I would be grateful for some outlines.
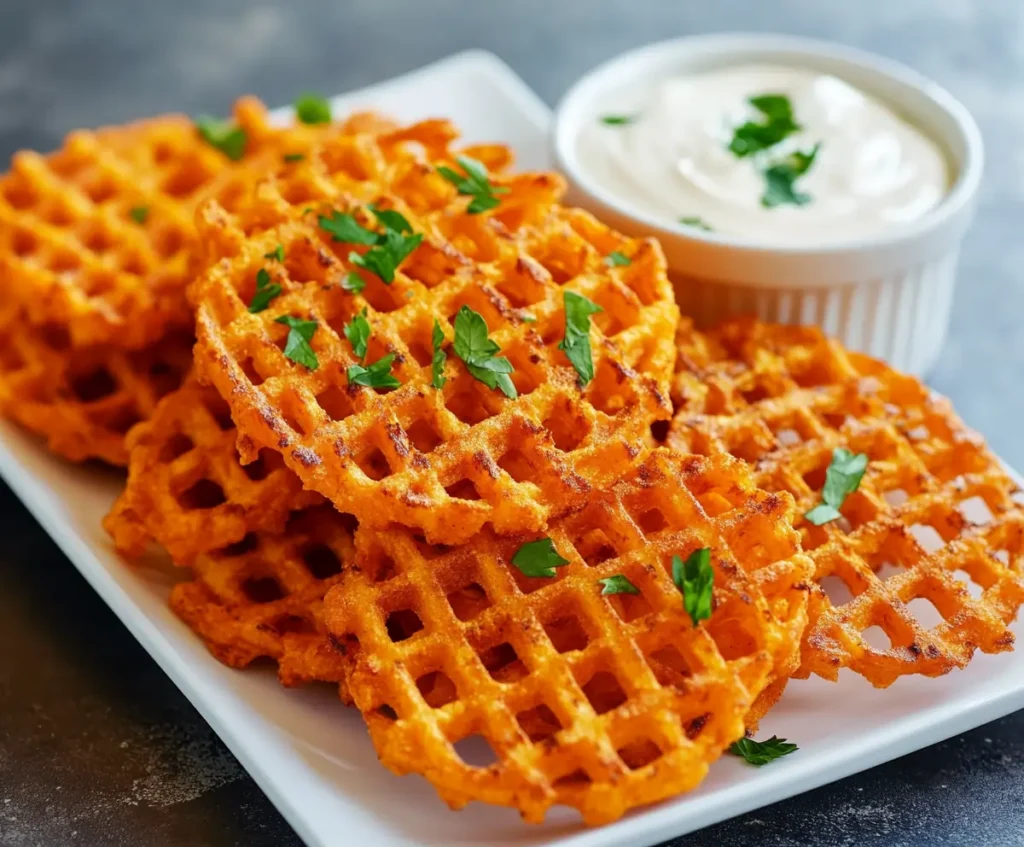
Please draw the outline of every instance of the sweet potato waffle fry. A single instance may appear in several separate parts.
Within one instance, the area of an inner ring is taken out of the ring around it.
[[[517,807],[528,821],[540,821],[553,803],[574,806],[591,825],[615,820],[629,809],[694,788],[727,745],[744,733],[744,715],[779,661],[786,665],[795,654],[806,615],[809,561],[799,553],[789,497],[755,491],[743,463],[731,459],[679,456],[660,449],[626,480],[592,496],[582,509],[552,524],[548,532],[557,553],[570,561],[551,578],[526,576],[509,562],[529,536],[499,538],[486,529],[465,546],[433,548],[408,530],[357,531],[355,561],[324,600],[329,631],[346,653],[348,690],[366,719],[381,761],[396,773],[421,772],[455,809],[473,800]],[[714,576],[714,606],[710,618],[695,626],[671,577],[673,554],[685,558],[699,548],[709,547]],[[638,593],[603,595],[600,579],[620,575],[628,578]],[[462,742],[473,736],[490,747],[490,765],[472,763]]]
[[[279,454],[266,449],[255,462],[242,467],[235,448],[236,434],[227,405],[212,388],[202,386],[192,377],[179,389],[163,399],[147,422],[131,430],[127,443],[130,453],[128,484],[103,523],[121,552],[132,559],[142,553],[151,538],[163,546],[177,565],[190,565],[197,555],[214,551],[242,540],[249,533],[281,533],[291,512],[323,502],[319,494],[304,491],[297,477],[283,465]]]
[[[126,465],[128,457],[124,434],[135,424],[149,416],[162,396],[174,390],[191,367],[192,334],[175,332],[143,351],[129,352],[105,346],[72,349],[67,333],[56,326],[33,327],[14,303],[7,303],[0,313],[0,331],[5,341],[0,347],[0,411],[29,430],[45,437],[49,450],[73,461],[99,459],[114,465]]]
[[[272,128],[263,105],[253,98],[242,98],[235,107],[235,120],[248,137],[244,155],[237,164],[200,138],[193,120],[173,114],[129,125],[71,133],[60,151],[47,156],[25,150],[14,155],[10,172],[0,177],[0,275],[4,280],[6,296],[18,299],[32,323],[65,326],[75,347],[107,344],[130,349],[144,348],[170,330],[191,327],[192,318],[185,295],[186,284],[198,267],[194,215],[199,199],[212,194],[229,202],[251,179],[279,162],[286,152],[306,150],[313,139],[335,130],[330,125]]]
[[[231,404],[243,462],[265,447],[277,450],[305,484],[369,525],[401,524],[419,528],[433,542],[460,543],[489,522],[501,533],[537,528],[643,460],[647,426],[668,414],[666,387],[675,352],[668,340],[678,319],[661,252],[653,241],[628,241],[581,212],[556,206],[562,182],[550,173],[492,178],[505,193],[494,210],[469,215],[466,201],[434,167],[455,134],[446,122],[430,121],[388,135],[333,138],[299,167],[260,186],[247,209],[242,203],[233,217],[211,203],[202,212],[201,231],[210,266],[191,288],[198,324],[197,368]],[[388,284],[349,260],[354,244],[337,242],[317,223],[319,215],[354,211],[364,226],[373,226],[366,204],[401,213],[423,239]],[[490,338],[511,363],[516,400],[476,380],[449,349],[443,389],[432,387],[432,332],[436,319],[448,348],[456,315],[465,305],[484,318]],[[563,291],[579,292],[599,305],[590,335],[595,376],[583,391],[559,343],[564,333]],[[386,394],[349,383],[347,368],[392,354],[398,388]],[[290,360],[283,350],[291,333],[279,319],[316,321],[311,344],[316,368]],[[365,357],[357,357],[343,330],[364,308],[371,333]],[[261,270],[281,292],[257,315],[250,312]],[[471,151],[495,169],[507,159],[498,147]],[[632,263],[612,268],[605,257],[620,250]],[[279,248],[283,261],[268,260]]]
[[[343,658],[329,643],[322,613],[323,594],[336,583],[352,556],[354,521],[326,505],[295,512],[281,532],[252,532],[241,541],[220,550],[200,555],[193,564],[193,580],[175,585],[170,598],[171,608],[201,637],[215,657],[231,667],[243,668],[258,658],[269,657],[277,662],[280,681],[288,687],[314,681],[343,683]]]
[[[798,528],[815,565],[815,580],[850,596],[834,602],[821,590],[815,593],[799,676],[815,673],[832,680],[847,666],[882,688],[904,674],[940,675],[968,663],[976,649],[989,653],[1012,649],[1014,638],[1008,627],[1024,601],[1024,513],[1020,491],[976,434],[966,428],[947,403],[913,378],[899,374],[878,361],[847,351],[812,328],[783,327],[744,320],[728,322],[708,333],[695,332],[687,322],[680,327],[678,370],[674,390],[677,412],[667,441],[675,449],[710,455],[729,453],[749,463],[761,489],[790,492],[797,500]],[[869,462],[861,486],[842,503],[842,518],[817,527],[802,517],[820,501],[826,470],[836,447],[868,455]],[[873,646],[865,630],[880,627],[889,643],[887,648]],[[922,624],[928,614],[938,622]]]

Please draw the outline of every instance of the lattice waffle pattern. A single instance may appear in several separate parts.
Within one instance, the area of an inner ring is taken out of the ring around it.
[[[304,491],[297,477],[284,466],[279,453],[263,450],[256,461],[242,467],[235,448],[237,434],[227,406],[214,389],[202,386],[192,377],[182,387],[162,400],[148,421],[132,430],[127,440],[130,455],[128,484],[103,524],[122,553],[133,559],[142,553],[152,538],[164,547],[177,565],[190,565],[197,555],[214,551],[242,540],[249,533],[280,533],[292,512],[323,502],[319,494]]]
[[[846,351],[815,329],[775,326],[739,320],[702,334],[685,324],[680,328],[678,372],[673,392],[677,407],[668,440],[675,449],[710,455],[729,453],[749,463],[761,488],[792,493],[800,516],[818,503],[834,447],[869,455],[868,469],[858,490],[847,498],[841,510],[844,518],[817,528],[799,516],[797,523],[805,547],[815,562],[815,580],[838,599],[816,591],[804,646],[801,676],[812,672],[833,680],[843,666],[851,668],[882,688],[904,674],[938,675],[967,664],[977,648],[989,653],[1012,649],[1014,638],[1008,627],[1024,601],[1024,512],[1018,487],[976,434],[966,428],[947,403],[917,381],[865,356]]]
[[[509,190],[494,213],[466,215],[466,202],[418,150],[437,148],[438,121],[390,135],[333,139],[292,174],[260,185],[251,207],[231,217],[213,204],[204,209],[201,231],[211,265],[192,287],[198,326],[197,368],[231,404],[243,461],[250,461],[261,446],[278,450],[303,482],[370,527],[397,523],[421,529],[432,542],[459,543],[490,522],[499,533],[540,529],[548,518],[580,503],[589,492],[619,478],[646,455],[648,425],[668,415],[666,380],[675,357],[671,339],[678,316],[657,243],[624,239],[585,213],[554,205],[562,184],[553,174],[527,174],[493,179]],[[316,223],[317,211],[357,209],[368,202],[400,211],[425,238],[388,286],[369,273],[361,296],[342,289],[352,244],[335,243]],[[450,343],[455,315],[464,304],[483,315],[493,339],[513,364],[518,400],[510,400],[471,377],[450,351],[443,390],[430,386],[431,333],[435,317]],[[591,333],[596,377],[583,391],[558,344],[564,332],[563,290],[580,292],[602,306]],[[395,353],[393,372],[403,385],[387,394],[347,384],[346,368],[357,362],[342,327],[365,307],[372,333],[366,362]],[[313,371],[286,358],[281,350],[289,330],[275,320],[284,314],[318,322],[312,344],[320,365]],[[258,271],[264,267],[284,292],[259,314],[248,313]],[[604,258],[615,249],[632,258],[628,267],[609,267]],[[285,262],[265,260],[278,244],[284,248]]]
[[[291,686],[314,681],[343,682],[343,659],[329,642],[323,618],[322,598],[352,560],[354,521],[325,505],[296,512],[281,533],[251,533],[239,542],[221,550],[199,556],[193,565],[193,580],[175,585],[169,605],[203,640],[213,655],[228,666],[242,668],[259,658],[269,657],[277,662],[281,683]]]
[[[683,457],[659,449],[628,479],[592,497],[582,510],[552,524],[548,532],[558,553],[571,561],[551,579],[525,577],[509,560],[528,536],[500,538],[485,530],[461,548],[432,547],[406,530],[358,531],[355,562],[324,601],[329,629],[349,661],[348,688],[366,720],[382,763],[397,773],[417,772],[427,777],[453,808],[474,800],[517,807],[528,821],[540,821],[552,804],[573,805],[590,825],[615,820],[628,809],[694,788],[726,746],[744,733],[744,713],[769,679],[775,662],[790,660],[805,620],[810,562],[798,553],[798,536],[790,526],[792,499],[754,490],[743,464],[727,458]],[[710,547],[715,580],[713,617],[695,627],[670,576],[672,555],[686,556],[699,547]],[[603,596],[598,579],[622,573],[641,593]],[[477,760],[466,741],[490,747],[490,764]],[[778,621],[771,610],[785,608],[789,619]]]
[[[124,434],[135,424],[149,417],[162,396],[176,389],[191,366],[192,334],[173,333],[144,351],[128,352],[104,346],[72,349],[66,332],[60,327],[32,327],[14,303],[7,303],[0,313],[0,331],[5,341],[0,347],[0,412],[46,439],[49,450],[73,461],[99,459],[114,465],[126,465],[128,457]]]
[[[200,138],[192,120],[175,114],[124,126],[70,133],[61,151],[47,156],[25,150],[14,155],[10,172],[0,178],[0,272],[9,296],[17,297],[33,323],[65,326],[75,347],[106,343],[132,349],[143,348],[170,329],[191,327],[191,316],[184,287],[197,269],[194,211],[201,197],[214,195],[229,203],[257,174],[279,163],[284,153],[307,150],[314,139],[338,130],[327,125],[275,129],[268,123],[266,109],[254,98],[242,98],[235,108],[235,119],[249,136],[244,159],[236,164]],[[361,115],[356,126],[364,129],[373,121]],[[140,223],[132,214],[145,216]]]

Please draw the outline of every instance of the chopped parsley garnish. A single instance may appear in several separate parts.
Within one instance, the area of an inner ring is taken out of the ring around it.
[[[264,254],[264,258],[275,260],[279,262],[284,262],[285,258],[284,246],[279,243],[272,252]]]
[[[350,262],[378,276],[386,285],[393,282],[397,268],[423,240],[423,233],[411,234],[411,226],[401,214],[392,210],[381,210],[371,206],[371,210],[385,229],[384,233],[378,233],[361,226],[352,214],[333,211],[330,216],[319,215],[318,219],[320,228],[329,233],[334,241],[371,246],[364,255],[353,251],[348,256]],[[357,288],[351,287],[346,290],[360,291],[365,287],[364,283]]]
[[[830,464],[826,471],[826,478],[822,493],[822,502],[806,513],[805,517],[810,523],[819,526],[841,517],[840,509],[848,495],[856,491],[860,484],[868,464],[868,455],[861,453],[857,455],[842,447],[836,447],[833,452]]]
[[[748,121],[735,128],[728,149],[738,157],[745,157],[769,148],[780,142],[801,128],[794,120],[791,103],[786,95],[766,94],[749,98],[748,102],[764,116],[762,122]]]
[[[397,378],[391,374],[391,366],[395,356],[394,352],[383,356],[376,362],[366,366],[355,364],[350,366],[347,370],[347,377],[350,384],[373,388],[398,388],[401,384]]]
[[[141,225],[145,223],[148,217],[149,212],[149,208],[145,206],[136,206],[129,211],[129,215],[134,222]]]
[[[371,203],[368,207],[382,226],[389,230],[393,230],[401,234],[412,233],[413,231],[412,227],[406,218],[397,211],[391,210],[381,209]]]
[[[433,354],[431,366],[431,383],[435,389],[442,389],[446,382],[446,378],[444,374],[444,370],[447,360],[447,355],[442,346],[445,340],[445,336],[436,318],[435,317],[432,333],[432,344]]]
[[[304,160],[306,157],[306,155],[302,153],[292,153],[288,154],[284,154],[283,158],[284,162],[288,163],[292,163]]]
[[[332,210],[330,216],[318,215],[318,221],[320,228],[329,233],[334,241],[339,242],[367,245],[373,245],[377,243],[379,234],[367,229],[357,222],[353,215]]]
[[[423,234],[406,235],[392,229],[387,229],[382,239],[363,255],[353,251],[349,254],[349,261],[358,266],[377,275],[385,284],[390,285],[393,281],[398,267],[416,248],[422,242]]]
[[[638,117],[637,115],[629,115],[609,114],[600,116],[600,120],[604,125],[615,126],[627,125],[636,121]]]
[[[510,188],[503,186],[495,186],[490,183],[487,171],[482,163],[467,156],[461,155],[456,157],[456,161],[463,169],[465,176],[446,166],[439,166],[438,171],[445,179],[455,186],[459,194],[474,197],[467,208],[468,214],[477,214],[497,207],[500,203],[499,195],[508,193]]]
[[[454,353],[465,363],[469,374],[492,389],[499,388],[509,399],[515,399],[518,395],[514,384],[508,375],[515,370],[507,358],[494,356],[500,351],[499,345],[488,338],[488,329],[484,318],[468,306],[464,304],[457,313],[454,323],[455,334],[453,344]]]
[[[365,307],[361,312],[355,315],[350,323],[346,324],[343,329],[345,336],[349,341],[355,355],[361,360],[366,356],[368,344],[371,333],[371,329],[367,319],[367,311]]]
[[[620,251],[614,251],[605,256],[605,264],[609,266],[627,266],[631,264],[631,259]]]
[[[287,325],[289,329],[284,350],[284,355],[291,360],[303,365],[311,370],[315,370],[318,366],[318,359],[310,343],[318,325],[316,321],[301,319],[286,315],[275,318],[275,322]]]
[[[305,124],[316,124],[329,123],[332,118],[330,103],[320,95],[306,92],[300,95],[295,102],[295,112],[299,121]]]
[[[525,323],[536,323],[537,319],[534,315],[525,312],[520,314],[520,320]]]
[[[203,140],[223,153],[231,160],[238,161],[244,156],[247,142],[247,135],[244,129],[237,126],[231,121],[203,115],[196,118],[195,123],[200,136]]]
[[[357,294],[362,292],[365,288],[366,283],[360,275],[351,271],[345,275],[341,282],[342,289],[348,292]]]
[[[701,218],[698,216],[692,216],[688,217],[681,217],[678,222],[686,226],[710,232],[713,231],[712,227]]]
[[[741,738],[728,747],[728,753],[741,757],[749,763],[759,767],[799,750],[797,745],[780,738],[773,736],[762,743],[749,738]]]
[[[254,314],[264,311],[269,305],[271,301],[281,294],[282,288],[280,284],[271,282],[270,276],[266,269],[261,268],[256,275],[256,290],[248,308],[249,312]]]
[[[589,335],[591,326],[590,316],[604,310],[586,297],[565,289],[563,296],[565,312],[565,336],[557,347],[564,352],[576,371],[580,387],[585,386],[594,378],[594,369]]]
[[[621,574],[618,574],[598,580],[602,586],[601,595],[624,594],[640,594],[640,590],[625,576]]]
[[[684,609],[690,616],[695,627],[702,620],[710,618],[712,613],[713,584],[714,572],[710,562],[710,548],[699,548],[692,552],[684,563],[677,554],[672,557],[672,579],[682,595]]]
[[[565,566],[569,561],[558,554],[554,547],[553,541],[549,537],[545,537],[522,545],[512,558],[512,563],[527,577],[550,578],[556,575],[555,568]]]
[[[764,176],[766,185],[761,200],[762,205],[767,208],[773,208],[780,205],[787,204],[800,206],[809,203],[812,199],[810,195],[796,190],[795,183],[798,178],[806,173],[813,164],[821,145],[818,143],[809,152],[795,151],[765,169]]]

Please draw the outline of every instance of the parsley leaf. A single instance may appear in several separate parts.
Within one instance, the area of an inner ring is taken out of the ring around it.
[[[456,157],[457,162],[465,172],[465,176],[446,166],[439,166],[438,171],[444,178],[455,186],[459,194],[474,197],[466,209],[469,214],[477,214],[497,207],[500,203],[499,195],[508,193],[510,188],[503,186],[495,186],[490,183],[487,171],[482,163],[467,156],[461,155]]]
[[[351,293],[360,293],[365,289],[366,283],[359,274],[350,271],[341,281],[341,285],[342,289]]]
[[[312,370],[316,369],[319,363],[316,355],[310,344],[312,338],[318,326],[317,322],[313,320],[305,320],[286,315],[275,318],[275,322],[288,326],[289,330],[283,354],[288,358]]]
[[[377,244],[378,234],[361,226],[352,215],[334,210],[329,217],[322,215],[317,216],[320,228],[329,233],[333,241],[367,245]]]
[[[397,378],[391,374],[391,366],[396,354],[390,353],[383,356],[376,362],[366,366],[355,364],[350,366],[347,370],[347,377],[350,384],[373,388],[398,388],[401,384]]]
[[[524,312],[520,314],[520,320],[525,323],[536,323],[537,319],[535,316],[529,313]]]
[[[787,96],[779,94],[765,94],[752,97],[747,101],[767,117],[769,121],[780,122],[793,121],[793,113],[792,106]]]
[[[564,352],[577,373],[580,386],[585,386],[594,378],[594,369],[589,335],[591,326],[590,316],[604,310],[586,297],[565,289],[563,296],[565,312],[565,336],[557,347]]]
[[[447,353],[441,348],[446,338],[435,317],[432,335],[433,356],[431,365],[432,371],[431,383],[435,389],[442,389],[447,380],[444,374],[444,370],[447,360]]]
[[[349,341],[355,355],[360,359],[365,358],[369,339],[371,334],[371,329],[366,317],[367,311],[365,307],[361,312],[355,315],[350,323],[346,324],[343,329],[345,336]]]
[[[627,125],[636,121],[638,117],[637,115],[627,115],[609,114],[600,116],[600,121],[604,124],[611,126]]]
[[[508,374],[512,373],[514,369],[508,359],[501,357],[496,357],[484,360],[477,364],[466,363],[467,370],[472,376],[492,389],[497,388],[508,398],[514,399],[518,396],[517,389]]]
[[[550,578],[556,575],[555,568],[567,565],[569,561],[558,554],[554,547],[553,541],[549,537],[545,537],[522,545],[512,558],[512,562],[524,575],[529,577]]]
[[[289,154],[284,154],[283,159],[285,163],[291,163],[301,161],[305,159],[306,155],[302,153],[291,153]]]
[[[699,229],[710,232],[713,231],[712,227],[701,218],[698,216],[691,216],[689,217],[683,217],[679,219],[679,223],[690,227]]]
[[[149,208],[145,206],[138,206],[133,208],[129,211],[129,215],[133,221],[141,225],[145,223],[148,217],[149,212]]]
[[[381,209],[371,203],[368,207],[377,219],[386,229],[393,230],[402,234],[414,232],[412,227],[406,218],[397,211],[391,210]]]
[[[306,92],[300,95],[295,102],[295,112],[299,121],[305,124],[316,124],[329,123],[332,118],[330,103],[323,97],[315,93]]]
[[[240,160],[244,155],[247,142],[247,135],[244,129],[236,126],[233,122],[203,115],[196,118],[195,123],[200,136],[203,140],[223,153],[230,159],[234,161]]]
[[[605,264],[609,266],[626,266],[630,265],[632,260],[620,251],[614,251],[605,256]]]
[[[728,753],[741,757],[751,764],[759,767],[769,763],[783,756],[788,755],[798,750],[798,746],[776,736],[770,738],[762,743],[749,738],[741,738],[728,747]]]
[[[387,229],[382,241],[362,255],[354,251],[349,253],[349,261],[377,275],[388,286],[394,281],[395,273],[400,264],[413,252],[423,239],[423,234],[405,235],[393,229]]]
[[[281,294],[282,288],[280,284],[272,283],[270,276],[266,269],[261,268],[256,275],[256,290],[247,311],[254,314],[264,311],[269,305],[271,301]]]
[[[848,495],[856,491],[862,480],[868,464],[868,454],[855,454],[845,448],[837,447],[833,452],[830,464],[826,471],[826,478],[822,493],[822,503],[816,506],[805,514],[805,518],[814,525],[819,526],[841,517],[840,509]]]
[[[264,254],[264,258],[276,260],[281,263],[285,260],[285,254],[283,246],[284,245],[278,244],[274,250],[268,253]]]
[[[453,344],[454,353],[465,363],[469,374],[492,389],[499,388],[509,399],[515,399],[518,395],[515,387],[508,375],[515,370],[507,358],[494,356],[500,349],[499,345],[488,338],[488,329],[484,318],[467,305],[463,305],[457,314],[454,323],[455,334]]]
[[[816,526],[819,526],[841,518],[842,514],[835,508],[826,504],[822,503],[809,510],[804,516],[809,522]]]
[[[785,95],[773,94],[765,94],[749,98],[748,102],[764,115],[764,122],[760,123],[748,121],[735,128],[728,149],[735,155],[742,158],[769,148],[782,141],[789,135],[801,129],[794,119],[790,101]]]
[[[795,151],[764,170],[765,190],[761,199],[762,207],[771,208],[785,204],[801,206],[811,202],[811,196],[795,189],[794,182],[811,167],[820,148],[820,143],[814,146],[809,152]]]
[[[621,594],[640,594],[640,590],[625,576],[621,574],[617,574],[597,581],[603,586],[601,593],[602,595]]]
[[[698,548],[691,553],[684,563],[677,554],[672,557],[672,575],[674,583],[683,596],[683,607],[690,616],[695,627],[702,620],[710,618],[712,613],[713,584],[714,572],[710,562],[710,548]]]

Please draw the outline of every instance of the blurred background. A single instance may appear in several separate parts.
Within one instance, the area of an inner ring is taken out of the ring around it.
[[[499,55],[551,106],[586,69],[621,51],[654,40],[696,33],[735,30],[783,32],[836,40],[901,60],[939,82],[967,105],[981,124],[987,148],[986,177],[977,221],[965,244],[950,341],[929,382],[952,398],[961,412],[1011,464],[1024,468],[1020,421],[1024,416],[1024,288],[1020,270],[1024,263],[1024,5],[1016,0],[704,0],[700,2],[653,0],[421,0],[357,0],[353,2],[302,0],[0,0],[0,159],[23,147],[52,150],[68,130],[170,111],[226,113],[237,95],[254,92],[271,105],[287,104],[302,89],[334,94],[393,76],[462,49],[482,47]],[[212,733],[0,483],[0,792],[0,845],[125,844],[298,845],[295,836]],[[878,769],[673,843],[679,847],[740,844],[927,845],[1019,844],[1024,821],[1024,720],[1018,715]]]

